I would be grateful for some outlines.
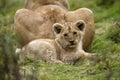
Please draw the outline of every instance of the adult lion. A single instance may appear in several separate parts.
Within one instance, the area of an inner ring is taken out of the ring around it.
[[[82,46],[84,50],[87,50],[91,44],[91,43],[93,39],[95,30],[94,27],[94,22],[93,15],[92,11],[86,8],[81,8],[74,11],[68,11],[68,4],[67,0],[26,0],[26,4],[25,9],[21,9],[16,12],[14,19],[15,28],[15,33],[21,36],[20,39],[21,48],[22,47],[26,44],[32,40],[40,38],[44,38],[53,39],[55,38],[55,36],[52,30],[52,25],[57,22],[60,23],[69,22],[73,22],[73,23],[77,21],[78,20],[84,20],[86,24],[85,32],[82,43]]]

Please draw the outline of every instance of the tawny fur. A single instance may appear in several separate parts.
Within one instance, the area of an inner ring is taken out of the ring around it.
[[[85,58],[91,58],[95,56],[96,55],[85,52],[83,49],[80,49],[82,39],[83,39],[85,24],[85,22],[81,20],[78,21],[74,23],[70,23],[72,22],[62,24],[58,23],[55,23],[53,26],[53,31],[55,34],[56,38],[54,40],[48,39],[40,39],[34,40],[29,43],[25,46],[23,48],[21,52],[21,55],[23,52],[24,58],[25,59],[30,58],[26,56],[31,56],[36,60],[41,60],[45,61],[49,63],[60,63],[75,64],[79,59],[84,57]]]
[[[52,5],[50,4],[54,5],[58,5],[64,8],[68,9],[69,5],[68,7],[68,1],[66,0],[26,0],[25,7],[25,8],[34,10],[39,7],[41,6],[48,5]]]
[[[21,35],[20,36],[20,41],[21,47],[22,47],[29,42],[33,40],[41,38],[46,39],[46,38],[51,39],[55,39],[55,36],[52,30],[52,25],[57,22],[60,23],[67,22],[71,22],[73,23],[80,19],[85,21],[86,25],[85,31],[85,35],[83,37],[83,43],[82,43],[84,51],[85,50],[87,50],[91,44],[91,43],[93,39],[95,30],[94,27],[94,23],[93,14],[91,10],[86,8],[81,8],[74,11],[68,11],[68,4],[67,0],[26,0],[26,7],[25,9],[21,9],[17,11],[14,18],[15,30],[15,34]]]

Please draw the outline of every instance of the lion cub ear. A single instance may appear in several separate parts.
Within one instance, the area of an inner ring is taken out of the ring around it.
[[[80,20],[76,22],[75,25],[80,31],[84,31],[85,27],[85,22],[82,20]]]
[[[59,23],[55,23],[53,26],[53,28],[54,32],[58,34],[61,33],[61,32],[63,28],[63,26]]]

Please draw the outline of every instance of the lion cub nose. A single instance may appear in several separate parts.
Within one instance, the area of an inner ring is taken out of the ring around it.
[[[74,41],[69,41],[71,45],[74,45]]]

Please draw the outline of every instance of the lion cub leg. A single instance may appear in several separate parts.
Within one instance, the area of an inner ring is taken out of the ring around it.
[[[49,47],[49,49],[45,51],[44,55],[42,55],[42,60],[43,60],[48,63],[62,63],[63,65],[63,62],[57,59],[57,54],[55,50],[51,48],[51,50]]]
[[[74,52],[76,53],[69,53],[62,58],[62,60],[64,63],[73,65],[76,64],[76,63],[82,56],[83,55],[78,52]]]
[[[83,50],[80,50],[76,52],[71,54],[65,55],[62,60],[64,63],[69,64],[73,64],[71,65],[77,64],[75,63],[79,61],[77,60],[84,59],[92,60],[93,61],[98,62],[99,58],[96,54],[88,53]]]
[[[100,61],[100,57],[98,55],[91,53],[86,52],[83,50],[80,51],[80,52],[83,58],[85,58],[89,60],[96,61],[94,62],[99,62]]]

